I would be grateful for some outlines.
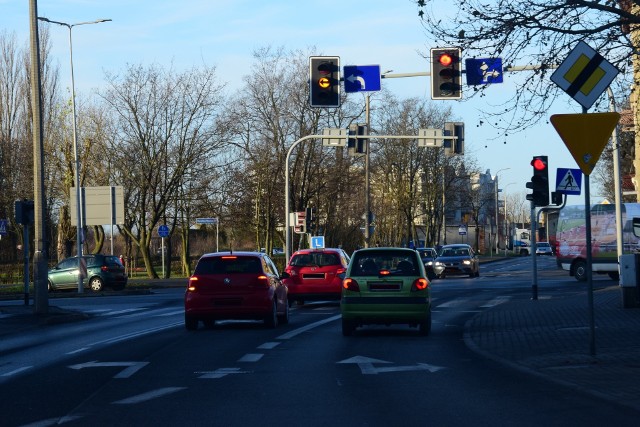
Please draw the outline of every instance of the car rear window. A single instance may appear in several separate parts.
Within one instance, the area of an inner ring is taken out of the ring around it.
[[[261,261],[258,257],[244,256],[219,256],[217,257],[206,257],[200,259],[195,269],[194,274],[197,275],[224,274],[262,273]]]
[[[414,276],[419,274],[419,270],[416,264],[416,258],[415,254],[405,251],[396,251],[392,250],[386,251],[379,251],[364,251],[356,254],[352,262],[353,264],[351,272],[351,276],[363,276],[378,275],[381,270],[387,270],[390,275],[407,276]]]
[[[296,266],[317,266],[319,267],[335,265],[340,265],[340,260],[337,254],[331,253],[310,253],[306,254],[295,254],[291,261],[289,265]]]

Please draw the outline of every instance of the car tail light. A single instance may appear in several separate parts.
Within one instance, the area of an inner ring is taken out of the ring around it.
[[[197,290],[197,286],[196,285],[199,277],[193,276],[189,278],[189,282],[187,287],[187,291],[190,292],[194,292]]]
[[[342,274],[346,272],[346,269],[344,268],[340,268],[336,270],[336,273],[337,275]]]
[[[390,275],[390,271],[385,269],[384,270],[380,270],[379,273],[380,276],[385,276]]]
[[[355,280],[351,278],[347,278],[343,280],[343,288],[347,290],[356,292],[360,292],[359,285],[356,280]]]
[[[109,267],[106,265],[102,265],[101,267],[101,271],[106,272],[110,271],[109,270]]]
[[[268,277],[265,275],[260,275],[258,276],[257,277],[257,284],[261,286],[268,287],[269,287],[270,283]]]
[[[429,283],[427,279],[423,278],[418,278],[413,282],[411,290],[414,291],[424,290],[428,288]]]

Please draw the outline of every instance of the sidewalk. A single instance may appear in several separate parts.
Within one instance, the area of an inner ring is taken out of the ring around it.
[[[621,290],[617,285],[594,292],[595,355],[591,356],[590,326],[587,294],[572,297],[547,299],[511,301],[478,314],[465,325],[465,342],[469,348],[489,358],[512,367],[633,408],[640,410],[640,308],[622,308]]]

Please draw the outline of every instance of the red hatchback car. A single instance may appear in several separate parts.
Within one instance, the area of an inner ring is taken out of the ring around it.
[[[219,252],[203,255],[199,260],[189,281],[185,296],[185,327],[189,330],[196,330],[200,320],[208,327],[213,327],[216,320],[229,319],[242,319],[263,320],[266,326],[273,328],[279,323],[289,323],[289,307],[287,303],[287,288],[281,281],[276,267],[273,262],[266,254],[257,252]]]
[[[293,254],[282,276],[284,284],[288,287],[288,296],[290,305],[295,301],[302,305],[305,300],[341,300],[342,276],[346,271],[350,258],[341,248],[326,248],[324,249],[311,249],[299,250]]]

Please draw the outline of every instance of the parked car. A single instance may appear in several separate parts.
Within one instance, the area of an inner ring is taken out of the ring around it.
[[[435,248],[428,248],[420,248],[416,250],[420,253],[420,255],[425,266],[428,277],[431,280],[436,277],[433,269],[433,262],[437,256],[437,252]]]
[[[537,242],[536,245],[536,255],[547,255],[552,256],[553,254],[553,250],[549,242]]]
[[[96,292],[102,291],[105,287],[120,290],[124,289],[127,283],[128,279],[125,269],[118,256],[98,254],[82,255],[87,269],[86,286]],[[78,256],[63,259],[55,266],[48,270],[48,290],[52,291],[60,289],[66,289],[77,288],[79,280],[78,276],[79,272]]]
[[[449,275],[468,275],[471,277],[479,277],[479,260],[472,247],[466,244],[451,244],[442,247],[440,252],[433,264],[434,272],[438,278],[443,278]]]
[[[207,327],[214,327],[216,320],[229,319],[240,319],[263,320],[267,327],[274,328],[279,323],[289,323],[289,307],[287,303],[287,288],[282,282],[275,265],[268,255],[260,252],[217,252],[203,255],[198,261],[193,274],[189,280],[184,300],[185,308],[185,326],[187,330],[196,330],[201,320]]]
[[[341,249],[326,248],[324,249],[308,249],[296,251],[292,256],[282,275],[283,281],[288,289],[288,298],[290,305],[295,301],[301,304],[308,300],[341,300],[342,278],[347,269],[350,257]]]
[[[431,330],[431,305],[430,284],[422,261],[417,251],[407,248],[368,248],[355,251],[349,264],[343,284],[341,303],[342,331],[343,336],[351,336],[357,327],[369,324],[408,324],[413,327],[418,327],[420,335],[428,335]]]

